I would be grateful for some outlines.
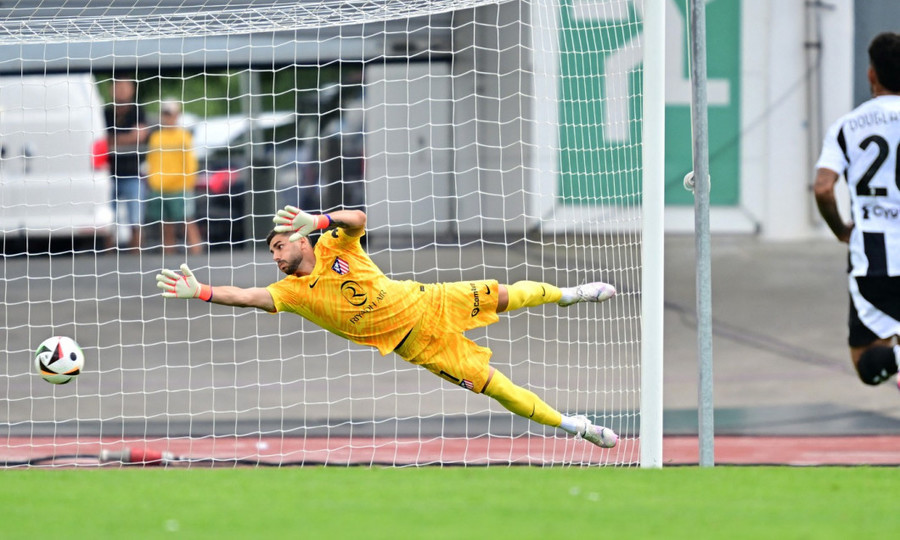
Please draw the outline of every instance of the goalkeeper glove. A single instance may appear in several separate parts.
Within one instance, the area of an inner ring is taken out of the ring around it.
[[[212,287],[205,284],[199,283],[190,269],[186,264],[182,264],[180,268],[183,275],[179,275],[175,272],[168,269],[164,269],[156,276],[157,282],[157,287],[163,289],[162,295],[167,298],[199,298],[208,302],[212,299]]]
[[[273,229],[279,233],[284,233],[293,232],[289,238],[291,242],[299,240],[301,237],[305,237],[313,231],[326,228],[332,224],[332,220],[330,216],[326,214],[322,215],[311,215],[295,207],[288,205],[283,210],[279,210],[273,220],[276,225]]]

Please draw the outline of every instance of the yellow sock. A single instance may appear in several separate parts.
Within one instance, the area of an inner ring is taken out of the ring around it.
[[[510,311],[524,307],[534,307],[549,303],[557,303],[562,297],[562,292],[558,287],[544,283],[529,281],[520,281],[506,287],[508,294],[508,303],[506,311]]]
[[[492,378],[483,393],[496,400],[508,410],[518,415],[547,426],[560,427],[563,416],[532,392],[514,384],[503,374],[497,370],[494,370]]]

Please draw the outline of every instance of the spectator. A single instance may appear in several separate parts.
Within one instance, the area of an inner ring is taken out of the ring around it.
[[[115,219],[118,224],[118,209],[120,202],[125,208],[125,224],[131,227],[130,248],[139,249],[141,245],[141,226],[142,182],[140,173],[141,163],[140,147],[146,140],[148,133],[142,108],[136,102],[137,87],[135,80],[114,73],[111,90],[112,102],[105,111],[110,172],[112,180],[111,202]]]
[[[162,222],[162,244],[165,252],[171,253],[177,251],[178,224],[183,224],[186,244],[190,253],[202,253],[199,229],[194,218],[194,191],[197,160],[193,151],[193,144],[190,132],[179,126],[181,108],[179,102],[168,100],[160,104],[160,127],[149,136],[147,148],[147,182],[149,190],[146,208],[146,223]]]

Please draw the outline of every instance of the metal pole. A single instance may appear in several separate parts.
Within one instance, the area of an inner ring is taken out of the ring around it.
[[[822,10],[833,10],[834,6],[818,0],[806,1],[805,31],[806,71],[807,122],[807,145],[810,171],[814,171],[824,133],[822,131],[823,116],[822,109],[822,96],[821,65],[823,49],[821,14]],[[814,225],[821,225],[823,222],[812,193],[814,175],[810,173],[808,185],[807,208],[810,223]]]
[[[711,279],[709,211],[709,159],[708,144],[706,36],[705,29],[705,0],[688,0],[690,33],[692,102],[695,221],[697,329],[699,383],[698,388],[699,466],[710,467],[714,465],[714,417],[713,394]]]

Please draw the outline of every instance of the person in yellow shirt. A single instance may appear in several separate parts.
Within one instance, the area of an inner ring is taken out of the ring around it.
[[[162,223],[162,245],[166,252],[176,252],[177,228],[181,223],[184,227],[185,241],[191,253],[202,253],[202,248],[198,226],[194,219],[194,197],[195,175],[198,167],[197,160],[193,151],[193,142],[190,132],[178,125],[182,109],[177,101],[166,100],[160,104],[160,127],[148,137],[146,161],[149,195],[145,209],[145,223]]]
[[[539,423],[558,428],[601,447],[615,447],[619,438],[611,429],[593,424],[585,415],[564,416],[529,390],[517,385],[488,363],[492,352],[465,337],[464,331],[497,322],[499,313],[551,303],[567,306],[580,302],[603,302],[617,293],[612,285],[596,282],[565,289],[545,283],[522,281],[507,286],[492,280],[431,284],[390,279],[378,268],[363,249],[359,239],[365,234],[366,214],[358,210],[341,210],[321,215],[311,215],[289,205],[275,215],[276,227],[268,234],[267,243],[276,265],[287,277],[262,289],[200,284],[186,264],[181,265],[181,274],[165,268],[156,278],[165,298],[197,298],[226,306],[258,308],[271,313],[292,312],[348,340],[378,349],[383,356],[392,352],[454,384],[491,397],[512,412]],[[315,230],[326,230],[314,245],[307,236]]]

